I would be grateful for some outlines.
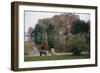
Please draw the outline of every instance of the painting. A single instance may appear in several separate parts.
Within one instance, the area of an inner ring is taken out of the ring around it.
[[[38,3],[22,2],[13,2],[12,5],[12,50],[12,70],[16,71],[29,70],[36,70],[51,69],[64,68],[83,67],[92,66],[96,66],[97,64],[97,7],[93,6],[72,5],[56,4]]]
[[[79,59],[90,58],[90,14],[71,13],[64,12],[66,13],[48,12],[30,11],[26,11],[24,12],[25,14],[25,36],[24,43],[25,57],[25,61],[32,61],[37,60],[35,61],[42,60],[53,60],[70,59]]]

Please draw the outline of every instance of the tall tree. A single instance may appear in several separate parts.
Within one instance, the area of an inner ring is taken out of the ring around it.
[[[51,24],[49,24],[49,27],[48,25],[46,32],[47,30],[48,39],[47,40],[49,45],[53,47],[54,47],[54,36],[55,32],[54,34],[55,30],[55,26]]]
[[[34,42],[36,43],[34,44],[41,44],[42,42],[42,30],[43,30],[41,26],[38,24],[37,24],[35,28],[31,34],[31,37]],[[33,38],[34,38],[34,39],[33,40]]]

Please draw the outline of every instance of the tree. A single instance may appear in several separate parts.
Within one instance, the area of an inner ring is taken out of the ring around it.
[[[74,21],[72,26],[71,27],[72,30],[70,31],[74,34],[83,33],[81,34],[85,33],[89,33],[88,32],[90,26],[88,22],[87,24],[85,21],[78,19]]]
[[[47,31],[48,39],[47,39],[49,46],[55,47],[54,46],[54,38],[55,30],[55,26],[51,24],[50,23],[46,30]]]
[[[43,40],[42,39],[42,35],[44,32],[44,30],[42,26],[38,24],[37,24],[35,28],[31,34],[31,38],[35,43],[36,44],[42,44]],[[33,37],[34,39],[35,40],[32,39]]]

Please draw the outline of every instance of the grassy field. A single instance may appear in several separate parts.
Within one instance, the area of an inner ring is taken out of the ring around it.
[[[39,61],[52,60],[61,60],[74,59],[81,59],[90,58],[86,56],[88,55],[75,56],[67,55],[58,55],[60,56],[54,55],[56,56],[38,56],[28,57],[24,57],[24,61]]]

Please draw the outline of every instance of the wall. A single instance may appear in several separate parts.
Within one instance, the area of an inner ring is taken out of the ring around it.
[[[10,62],[11,56],[10,58],[11,50],[11,45],[10,47],[11,43],[11,37],[10,39],[11,31],[10,33],[11,29],[11,16],[10,7],[11,9],[10,3],[15,0],[0,0],[0,73],[14,73],[14,72],[10,70]],[[100,71],[100,56],[99,58],[99,66],[97,67],[92,67],[80,68],[66,69],[52,70],[34,71],[34,73],[58,73],[56,72],[63,73],[86,73],[84,72],[93,73],[99,73]],[[20,1],[25,1],[40,2],[51,3],[55,3],[70,4],[75,4],[84,5],[88,5],[99,6],[99,8],[100,9],[100,5],[99,4],[100,0],[22,0]],[[25,73],[33,73],[33,71],[26,71]],[[98,16],[98,20],[100,17],[99,17],[100,15],[99,13]],[[99,32],[98,37],[100,37],[100,33]],[[98,49],[98,52],[100,52],[100,49]],[[99,11],[98,14],[100,11],[100,10],[99,10],[98,10]],[[100,27],[100,25],[97,26]],[[100,29],[97,30],[100,31]],[[98,41],[99,44],[100,41]],[[98,54],[99,56],[100,54],[100,53]],[[99,21],[98,24],[100,23]],[[98,39],[99,40],[100,40],[100,38]],[[99,45],[98,48],[100,47]],[[23,73],[25,72],[21,72]]]

